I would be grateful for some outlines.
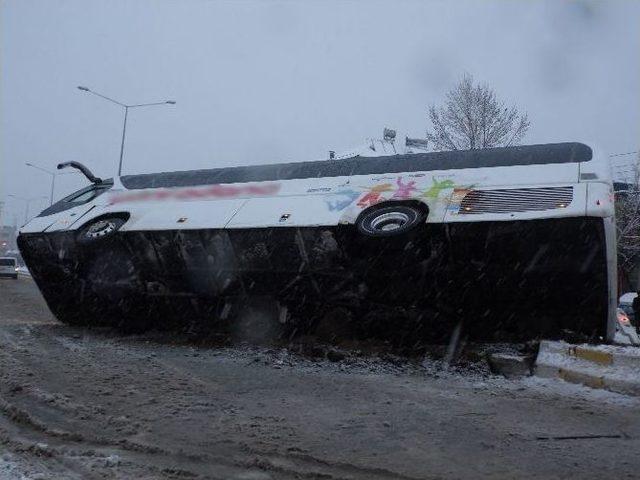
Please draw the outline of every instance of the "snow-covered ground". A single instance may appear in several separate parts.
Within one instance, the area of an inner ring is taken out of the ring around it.
[[[231,479],[349,478],[355,480],[439,478],[633,478],[640,470],[640,457],[631,454],[640,448],[639,399],[550,379],[526,378],[512,381],[492,374],[482,361],[450,366],[433,359],[409,359],[386,353],[364,354],[351,351],[319,349],[317,354],[301,354],[291,349],[248,346],[200,348],[184,339],[160,334],[126,337],[109,330],[75,328],[58,324],[47,311],[31,279],[22,276],[18,281],[5,282],[0,294],[0,442],[4,452],[0,462],[0,478],[12,480],[107,478],[130,479],[224,478]]]
[[[48,480],[56,477],[44,464],[44,462],[34,462],[33,458],[25,459],[15,454],[8,452],[0,454],[0,480]]]

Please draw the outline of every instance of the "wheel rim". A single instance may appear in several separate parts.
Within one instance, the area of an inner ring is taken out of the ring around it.
[[[97,222],[90,226],[85,235],[88,238],[94,239],[102,237],[116,230],[115,222],[108,220],[102,220]]]
[[[397,230],[401,228],[410,222],[410,216],[404,213],[395,211],[397,212],[390,212],[379,215],[371,221],[371,227],[373,231],[387,232]]]

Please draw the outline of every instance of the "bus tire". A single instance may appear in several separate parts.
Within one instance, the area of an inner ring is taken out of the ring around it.
[[[398,205],[390,205],[371,209],[362,213],[357,222],[357,227],[360,233],[367,236],[380,237],[394,236],[403,234],[413,229],[425,221],[426,214],[422,210],[413,206],[400,204]]]
[[[83,244],[91,243],[105,239],[106,239],[114,235],[127,220],[127,219],[120,216],[111,216],[107,217],[102,217],[92,220],[81,228],[77,238],[78,243]]]

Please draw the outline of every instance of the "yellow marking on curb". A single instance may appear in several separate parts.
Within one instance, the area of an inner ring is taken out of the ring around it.
[[[613,361],[613,357],[611,353],[610,353],[586,348],[576,347],[572,353],[575,357],[601,365],[606,366],[612,365]]]
[[[582,384],[592,388],[596,388],[601,389],[605,388],[605,383],[603,377],[592,376],[583,374],[579,374],[571,371],[560,368],[558,372],[560,378],[568,382],[576,384]]]

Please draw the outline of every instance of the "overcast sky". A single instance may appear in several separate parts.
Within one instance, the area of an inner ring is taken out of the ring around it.
[[[326,158],[328,149],[343,150],[379,134],[385,125],[421,138],[428,127],[427,105],[440,102],[448,88],[466,71],[494,87],[503,99],[528,112],[532,126],[523,144],[590,139],[612,153],[638,150],[640,139],[640,1],[577,2],[561,1],[282,1],[175,1],[1,0],[1,131],[0,200],[6,201],[3,223],[23,220],[24,204],[6,195],[47,196],[51,177],[23,165],[28,161],[52,170],[59,161],[80,160],[100,176],[112,176],[118,159],[123,112],[119,107],[75,89],[80,84],[129,104],[172,99],[178,104],[130,111],[123,173],[160,171]],[[75,174],[59,177],[58,198],[84,184]]]

